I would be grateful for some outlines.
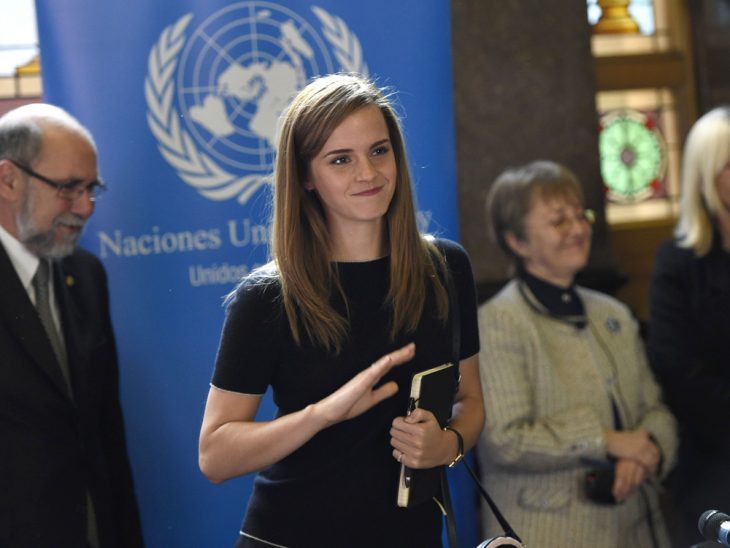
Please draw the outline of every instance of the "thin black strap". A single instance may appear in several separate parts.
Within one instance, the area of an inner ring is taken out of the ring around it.
[[[452,357],[456,372],[457,379],[456,390],[458,390],[458,384],[460,377],[458,370],[460,359],[460,338],[461,332],[459,303],[453,280],[444,249],[439,246],[444,259],[445,269],[445,279],[449,296],[449,312],[451,317],[452,331]],[[489,506],[492,512],[507,536],[521,542],[521,540],[501,513],[496,504],[487,493],[474,472],[464,459],[461,460],[464,464],[482,496]],[[447,530],[450,548],[457,548],[457,540],[453,513],[448,486],[448,481],[445,466],[442,470],[442,494],[446,512]]]
[[[444,269],[443,275],[448,294],[449,314],[451,324],[452,338],[452,362],[454,366],[455,384],[455,392],[458,391],[460,379],[459,365],[460,363],[460,350],[461,322],[458,298],[449,266],[446,251],[436,239],[435,243],[440,252],[443,261]],[[436,260],[435,267],[442,262],[440,260]]]
[[[520,542],[522,542],[520,538],[511,527],[510,525],[501,513],[496,504],[491,498],[480,482],[477,476],[465,460],[461,460],[464,464],[475,483],[480,493],[487,503],[498,522],[505,532],[505,535],[511,537]]]
[[[460,363],[460,349],[461,321],[458,299],[454,285],[453,279],[447,262],[445,274],[449,297],[449,306],[452,328],[452,358],[454,366],[456,378],[456,382],[455,391],[458,391],[460,379],[459,365]],[[445,253],[443,258],[446,260]]]
[[[461,332],[459,308],[452,276],[449,268],[445,250],[441,246],[437,246],[443,258],[444,270],[444,280],[447,286],[449,306],[449,313],[452,331],[452,359],[454,374],[454,395],[458,391],[460,379],[459,367],[460,345],[460,336]],[[441,487],[443,504],[446,515],[446,522],[448,543],[450,548],[458,548],[458,537],[457,533],[454,513],[449,488],[446,466],[441,466]]]
[[[446,522],[448,543],[450,548],[458,548],[458,538],[449,488],[446,467],[442,465],[441,470],[441,485],[443,504],[446,515]]]

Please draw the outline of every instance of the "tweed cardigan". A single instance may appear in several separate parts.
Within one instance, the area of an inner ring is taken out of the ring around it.
[[[568,547],[615,548],[620,546],[653,547],[652,534],[656,536],[658,547],[669,546],[654,484],[649,482],[621,505],[600,505],[587,499],[583,489],[585,474],[595,465],[586,461],[606,459],[605,430],[615,428],[610,393],[626,430],[645,429],[651,433],[663,454],[662,475],[674,464],[677,442],[675,419],[660,400],[660,391],[648,366],[636,323],[625,306],[611,297],[583,288],[577,288],[585,307],[588,324],[583,330],[535,310],[520,292],[520,282],[514,279],[494,298],[480,307],[480,369],[487,420],[477,449],[483,480],[493,498],[526,544],[546,548]],[[485,509],[484,520],[487,536],[499,533],[498,526]]]

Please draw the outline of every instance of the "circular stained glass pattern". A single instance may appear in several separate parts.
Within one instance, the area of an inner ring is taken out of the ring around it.
[[[622,203],[634,203],[648,198],[661,191],[666,162],[666,144],[652,117],[635,110],[622,109],[608,112],[601,117],[600,124],[599,147],[601,162],[601,171],[609,200]]]

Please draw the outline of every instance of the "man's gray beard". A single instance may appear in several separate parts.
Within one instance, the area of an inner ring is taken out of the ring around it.
[[[59,259],[71,255],[81,233],[70,234],[60,242],[54,242],[54,231],[61,224],[65,224],[84,227],[85,221],[72,213],[60,215],[54,219],[51,229],[45,232],[39,231],[35,225],[32,218],[33,204],[34,200],[30,189],[28,189],[16,218],[16,223],[18,230],[19,240],[27,249],[40,258],[51,259]]]

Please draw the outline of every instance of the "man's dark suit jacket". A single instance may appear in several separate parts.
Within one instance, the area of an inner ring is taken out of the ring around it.
[[[106,274],[99,260],[86,251],[78,250],[54,267],[54,284],[62,322],[74,395],[72,400],[67,394],[61,371],[37,313],[18,277],[4,248],[0,243],[0,546],[17,548],[86,547],[86,489],[93,498],[102,548],[142,546],[141,528],[128,459],[118,391],[118,370],[115,342],[109,313]]]

